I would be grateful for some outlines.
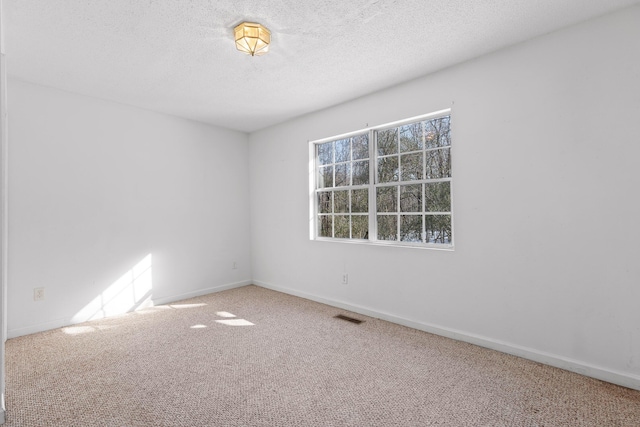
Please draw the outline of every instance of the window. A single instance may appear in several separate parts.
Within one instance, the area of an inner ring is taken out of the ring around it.
[[[320,240],[341,240],[429,247],[453,247],[451,195],[451,145],[450,110],[345,135],[312,142],[311,151],[314,176],[312,184],[313,209],[312,238]]]
[[[317,203],[318,237],[357,239],[363,240],[368,238],[369,225],[369,201],[370,163],[369,134],[365,133],[316,145],[317,179],[317,189],[316,193]]]

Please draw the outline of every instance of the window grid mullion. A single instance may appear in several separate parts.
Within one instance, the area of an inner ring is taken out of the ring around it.
[[[426,243],[426,238],[427,234],[426,229],[426,217],[424,214],[426,211],[426,190],[427,186],[424,181],[422,184],[422,204],[421,227],[421,233],[420,237],[423,244]],[[427,133],[426,126],[426,121],[421,122],[421,129],[422,133],[421,137],[422,145],[422,178],[426,180],[426,150],[427,146],[426,133]]]
[[[351,216],[352,212],[351,213],[352,207],[352,191],[353,190],[349,189],[347,190],[348,194],[347,200],[348,206],[348,210],[347,208],[349,221],[348,220],[349,234],[349,238],[351,239],[353,238],[352,233],[352,220],[351,222],[352,214]]]
[[[348,185],[351,186],[353,185],[353,166],[354,168],[353,159],[353,137],[350,137],[349,140],[349,163],[348,161],[349,166],[349,170]]]
[[[400,185],[397,185],[396,196],[396,223],[397,221],[396,228],[396,241],[400,241],[401,236],[400,235],[401,222],[400,211],[400,202],[401,198],[400,196],[401,190]]]
[[[333,189],[331,192],[331,226],[332,224],[331,231],[331,237],[334,238],[335,236],[335,192]],[[334,166],[334,170],[335,172],[335,168]]]
[[[421,224],[422,224],[421,233],[421,237],[422,243],[426,243],[426,219],[424,213],[425,215],[426,209],[426,183],[422,183],[421,185],[422,191],[421,195],[422,201]]]
[[[354,158],[353,154],[354,146],[353,148],[354,141],[354,137],[349,137],[349,177],[348,204],[348,208],[349,218],[348,222],[349,232],[349,238],[353,240],[353,234],[352,211],[352,200],[353,186],[354,164]]]
[[[336,188],[336,152],[336,143],[335,141],[331,143],[332,147],[332,188]]]
[[[377,241],[377,220],[376,211],[377,209],[376,190],[378,162],[377,151],[377,132],[373,130],[369,130],[369,196],[368,211],[369,237],[369,241]]]

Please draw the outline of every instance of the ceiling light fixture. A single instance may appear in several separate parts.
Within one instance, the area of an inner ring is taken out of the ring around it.
[[[234,28],[235,41],[237,50],[253,56],[259,56],[268,52],[270,41],[270,31],[262,25],[257,23],[243,22]]]

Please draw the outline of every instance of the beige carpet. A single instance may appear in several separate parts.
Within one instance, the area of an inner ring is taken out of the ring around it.
[[[8,427],[27,426],[368,426],[640,426],[640,393],[519,358],[352,313],[366,322],[358,325],[332,317],[342,310],[253,286],[248,286],[108,319],[9,340],[6,344]]]

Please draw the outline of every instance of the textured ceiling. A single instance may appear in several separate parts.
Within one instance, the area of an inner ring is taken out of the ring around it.
[[[5,25],[6,50],[9,75],[23,80],[247,132],[254,131],[312,111],[331,106],[411,79],[513,44],[639,2],[631,0],[260,0],[4,0],[3,20]],[[272,31],[272,45],[269,53],[261,57],[245,56],[234,49],[232,28],[243,20],[260,22]]]

